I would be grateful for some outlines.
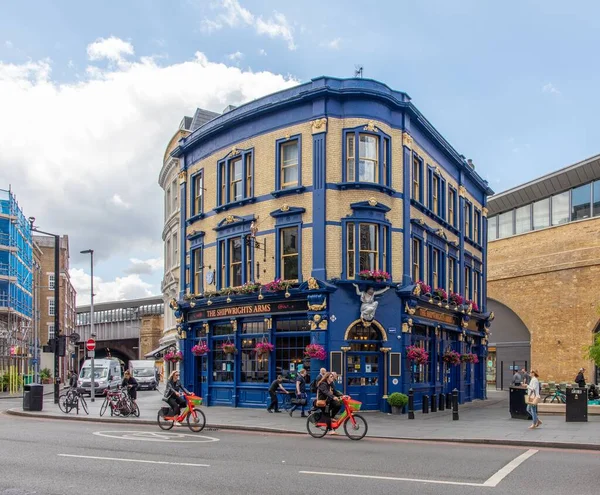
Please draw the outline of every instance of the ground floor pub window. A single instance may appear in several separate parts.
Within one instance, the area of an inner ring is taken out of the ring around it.
[[[412,339],[412,345],[422,348],[431,356],[431,347],[430,343],[431,339],[430,334],[433,330],[428,327],[421,326],[417,326],[413,328]],[[411,379],[411,383],[426,383],[430,381],[430,358],[426,364],[420,364],[410,361]]]
[[[310,372],[309,366],[310,360],[305,358],[304,352],[307,345],[311,344],[310,337],[310,330],[306,318],[303,319],[278,319],[275,324],[275,333],[276,337],[275,350],[275,369],[277,375],[282,374],[286,379],[293,380],[300,364],[302,366]]]
[[[254,349],[259,342],[268,341],[266,334],[267,329],[264,320],[251,322],[244,322],[241,329],[243,337],[241,340],[241,360],[240,364],[241,368],[240,379],[242,383],[268,383],[269,379],[269,354],[257,354]]]
[[[234,381],[235,361],[235,354],[226,354],[221,348],[224,343],[231,343],[235,341],[235,336],[231,323],[214,324],[212,331],[213,335],[213,347],[212,351],[213,357],[213,374],[212,378],[214,382],[223,382],[230,383]]]

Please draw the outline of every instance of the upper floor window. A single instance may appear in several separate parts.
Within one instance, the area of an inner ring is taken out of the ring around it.
[[[353,223],[349,222],[346,226],[346,242],[347,254],[346,252],[347,263],[346,270],[348,278],[354,278],[360,272],[366,270],[372,271],[377,270],[382,270],[387,271],[387,227],[380,224],[359,222]]]
[[[480,301],[479,297],[480,291],[480,275],[478,272],[474,272],[473,281],[473,301],[478,304],[478,307],[480,305]]]
[[[178,237],[177,233],[174,233],[173,236],[172,247],[173,245],[173,254],[172,265],[176,267],[179,263],[178,254],[178,250],[179,246],[178,245]]]
[[[473,229],[473,240],[477,243],[481,243],[480,234],[480,229],[481,215],[479,211],[480,210],[475,210],[474,214]]]
[[[191,292],[198,294],[202,292],[203,284],[203,269],[202,248],[197,248],[192,251],[192,274],[193,272]]]
[[[600,216],[600,180],[594,182],[593,189],[593,216]]]
[[[243,236],[239,236],[219,241],[217,245],[217,255],[219,262],[219,274],[217,282],[219,288],[224,288],[229,286],[234,287],[240,286],[251,280],[252,252],[251,243],[246,243]]]
[[[516,209],[515,214],[515,233],[520,234],[531,230],[531,205],[527,205]]]
[[[279,240],[280,244],[281,261],[280,270],[280,277],[284,280],[299,280],[299,226],[293,226],[280,229],[280,236]]]
[[[390,169],[390,143],[389,138],[382,133],[378,134],[361,132],[357,130],[345,131],[345,164],[343,182],[351,182],[374,183],[390,187],[391,182]]]
[[[570,190],[552,197],[552,225],[558,225],[569,222],[569,210]]]
[[[171,213],[172,213],[178,210],[178,191],[177,178],[172,181],[171,192],[172,190],[172,198]]]
[[[203,213],[203,193],[204,189],[203,184],[203,171],[201,171],[193,176],[192,177],[192,187],[193,207],[191,212],[192,216],[197,215]]]
[[[430,271],[429,281],[433,289],[440,287],[441,269],[441,263],[440,250],[433,248],[429,252],[430,256],[429,263],[429,273]]]
[[[588,183],[572,190],[571,203],[571,220],[573,221],[588,218],[591,216],[592,184]]]
[[[539,201],[533,203],[533,228],[536,229],[547,227],[550,225],[550,198],[546,198]]]
[[[276,188],[279,189],[287,189],[297,187],[300,185],[299,175],[300,159],[300,152],[299,139],[295,139],[279,143],[279,167],[278,176],[279,182]]]
[[[237,154],[219,162],[218,165],[218,198],[217,202],[219,207],[220,206],[251,198],[253,195],[253,157],[252,150],[237,153]]]
[[[50,316],[54,316],[55,314],[55,302],[54,298],[49,298],[48,301],[48,315]]]
[[[413,156],[412,169],[412,198],[417,201],[422,202],[422,180],[423,162],[417,156]]]
[[[465,223],[464,232],[464,236],[468,238],[472,238],[471,222],[471,218],[472,212],[471,203],[467,201],[465,201],[464,210],[464,225]]]
[[[165,220],[170,216],[171,212],[171,190],[170,186],[166,189],[165,204]]]
[[[455,274],[456,266],[456,261],[454,258],[450,257],[448,259],[448,291],[451,292],[457,292],[456,289],[455,282],[456,272]]]
[[[469,267],[465,267],[464,275],[465,279],[465,297],[469,298],[470,300],[472,296],[471,291],[471,268]]]
[[[435,215],[439,215],[440,211],[439,204],[440,198],[440,194],[439,187],[440,183],[439,179],[434,172],[432,179],[432,185],[431,198],[432,202],[431,209]]]
[[[48,340],[54,339],[55,337],[55,328],[54,323],[50,323],[52,324],[48,324]]]
[[[456,227],[456,190],[450,186],[448,189],[448,222],[451,226]]]
[[[54,290],[55,288],[55,274],[48,274],[48,289],[50,290]]]
[[[412,243],[412,278],[414,283],[422,279],[421,274],[421,267],[422,269],[421,260],[421,242],[419,239],[413,238]]]

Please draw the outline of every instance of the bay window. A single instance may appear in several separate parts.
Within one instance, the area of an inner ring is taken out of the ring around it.
[[[390,187],[391,182],[390,165],[390,139],[382,133],[361,132],[357,129],[363,130],[363,126],[359,128],[351,131],[345,131],[345,155],[343,175],[343,182],[372,183]]]

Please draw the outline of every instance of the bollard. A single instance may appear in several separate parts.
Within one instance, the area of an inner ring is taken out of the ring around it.
[[[440,411],[444,411],[445,409],[445,395],[442,393],[440,393],[439,396],[439,405],[438,410]]]
[[[446,394],[446,403],[445,407],[447,410],[451,410],[452,406],[452,395],[450,392]]]
[[[423,395],[422,398],[422,410],[423,414],[425,414],[429,413],[429,396],[427,395]]]
[[[452,392],[452,419],[455,420],[459,420],[458,405],[458,390],[455,388]]]
[[[437,412],[437,398],[436,394],[432,394],[431,399],[431,412],[433,413]]]
[[[415,419],[414,410],[414,392],[412,388],[410,388],[408,394],[408,419]]]

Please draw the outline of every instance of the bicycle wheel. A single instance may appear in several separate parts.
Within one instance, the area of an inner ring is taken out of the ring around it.
[[[327,431],[327,427],[323,425],[318,425],[318,423],[321,419],[323,414],[319,410],[309,415],[307,419],[307,430],[310,435],[315,438],[321,438],[326,435]]]
[[[108,400],[106,397],[100,409],[100,416],[103,416],[106,411],[108,407]]]
[[[89,415],[88,407],[87,406],[87,402],[86,402],[84,397],[82,396],[79,397],[79,402],[81,405],[84,412],[88,415]]]
[[[190,430],[194,432],[199,432],[203,430],[206,423],[206,419],[204,413],[199,409],[195,409],[189,413],[187,417],[187,423]]]
[[[559,397],[560,396],[554,395],[553,394],[551,401],[549,402],[554,403],[560,403],[562,402]]]
[[[368,430],[368,426],[366,421],[361,415],[355,414],[353,416],[356,424],[353,424],[349,417],[344,423],[344,430],[346,435],[352,440],[359,440],[363,438],[366,434]]]
[[[168,430],[172,429],[174,425],[174,421],[172,420],[166,419],[162,410],[159,410],[157,416],[157,422],[159,427],[163,430]]]
[[[135,402],[133,402],[133,413],[132,411],[133,416],[138,417],[140,416],[140,410],[138,404]]]
[[[69,413],[72,408],[70,400],[67,394],[62,394],[64,395],[59,396],[59,400],[58,404],[61,411],[65,413]]]

